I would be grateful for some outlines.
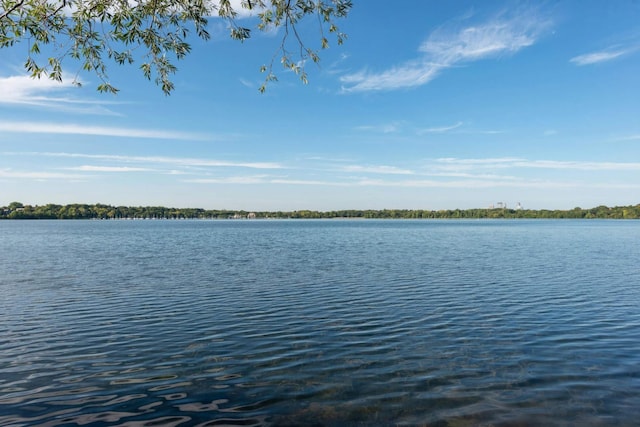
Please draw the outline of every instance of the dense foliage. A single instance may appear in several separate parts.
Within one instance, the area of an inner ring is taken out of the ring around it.
[[[253,21],[257,30],[267,32],[282,27],[282,38],[273,58],[260,69],[267,74],[265,81],[277,80],[271,68],[275,58],[284,68],[294,71],[305,83],[307,78],[304,69],[305,61],[319,62],[318,50],[327,48],[329,44],[327,33],[333,34],[340,45],[346,36],[338,30],[336,19],[346,17],[351,7],[351,0],[243,0],[235,5],[229,0],[139,0],[135,1],[117,0],[0,0],[0,48],[23,44],[25,51],[25,67],[33,77],[47,76],[60,82],[63,77],[63,59],[78,60],[79,69],[95,73],[101,79],[98,91],[115,93],[119,90],[110,83],[107,72],[108,62],[123,64],[139,63],[139,67],[146,78],[153,78],[167,95],[175,88],[170,77],[176,70],[175,61],[181,59],[191,51],[190,35],[192,31],[201,39],[208,40],[207,22],[211,18],[223,19],[228,25],[231,39],[243,41],[251,37],[251,28],[240,24],[239,18],[248,15],[253,17]],[[305,17],[311,17],[319,29],[318,48],[308,48],[296,28]],[[50,46],[45,57],[41,57],[45,46]],[[289,48],[289,37],[294,44]]]
[[[600,206],[588,209],[576,208],[569,210],[540,210],[493,208],[488,209],[422,210],[391,209],[377,210],[341,210],[324,212],[307,210],[267,212],[256,212],[221,210],[209,210],[193,208],[141,207],[113,206],[100,204],[76,204],[64,205],[50,204],[38,206],[24,205],[18,202],[13,202],[8,206],[0,207],[0,219],[236,219],[259,218],[350,218],[407,219],[487,219],[546,218],[587,219],[597,218],[606,219],[640,219],[640,205],[615,207]]]

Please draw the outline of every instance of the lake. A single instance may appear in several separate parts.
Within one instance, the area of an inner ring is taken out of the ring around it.
[[[150,426],[154,425],[249,426],[438,426],[637,425],[640,413],[640,221],[564,220],[318,220],[122,221],[0,221],[0,426]]]

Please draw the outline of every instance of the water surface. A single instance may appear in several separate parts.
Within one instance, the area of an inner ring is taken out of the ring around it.
[[[635,425],[640,415],[640,223],[631,221],[499,221],[267,220],[263,221],[0,221],[0,425],[113,425],[130,426],[175,425],[335,426],[350,425],[466,426],[477,425]]]

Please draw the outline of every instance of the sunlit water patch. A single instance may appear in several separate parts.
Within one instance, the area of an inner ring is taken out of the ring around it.
[[[459,426],[488,425],[635,425],[640,414],[640,222],[613,221],[364,221],[3,221],[0,230],[0,425],[115,425],[124,426],[185,425],[292,426],[394,425]]]

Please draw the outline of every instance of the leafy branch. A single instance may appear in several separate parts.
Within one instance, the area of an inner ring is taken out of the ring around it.
[[[234,9],[230,0],[67,0],[59,1],[37,0],[0,0],[0,48],[6,48],[25,41],[28,49],[24,66],[33,78],[47,77],[61,82],[63,76],[63,62],[67,57],[81,62],[80,70],[94,73],[100,80],[97,90],[101,92],[117,93],[118,89],[110,83],[107,62],[112,61],[119,65],[129,65],[141,59],[140,69],[144,77],[155,82],[167,96],[175,89],[171,77],[177,70],[175,62],[184,58],[192,50],[188,40],[192,31],[202,40],[211,39],[206,27],[209,19],[217,17],[226,21],[229,26],[231,38],[242,42],[252,37],[251,29],[241,25],[239,10]],[[316,15],[320,32],[320,50],[328,48],[329,44],[324,28],[335,35],[338,45],[342,44],[346,36],[338,30],[334,21],[346,17],[352,5],[350,0],[242,0],[240,8],[251,13],[254,21],[257,17],[257,29],[264,32],[282,28],[283,34],[281,44],[268,65],[263,65],[260,70],[267,74],[259,92],[264,92],[267,83],[277,80],[274,70],[275,59],[279,56],[282,67],[299,75],[303,83],[308,82],[304,66],[307,61],[320,62],[318,51],[307,47],[297,29],[304,17]],[[38,59],[43,45],[52,45],[54,54],[43,62]],[[296,56],[287,48],[291,36],[300,49]],[[74,83],[78,85],[77,72]]]

